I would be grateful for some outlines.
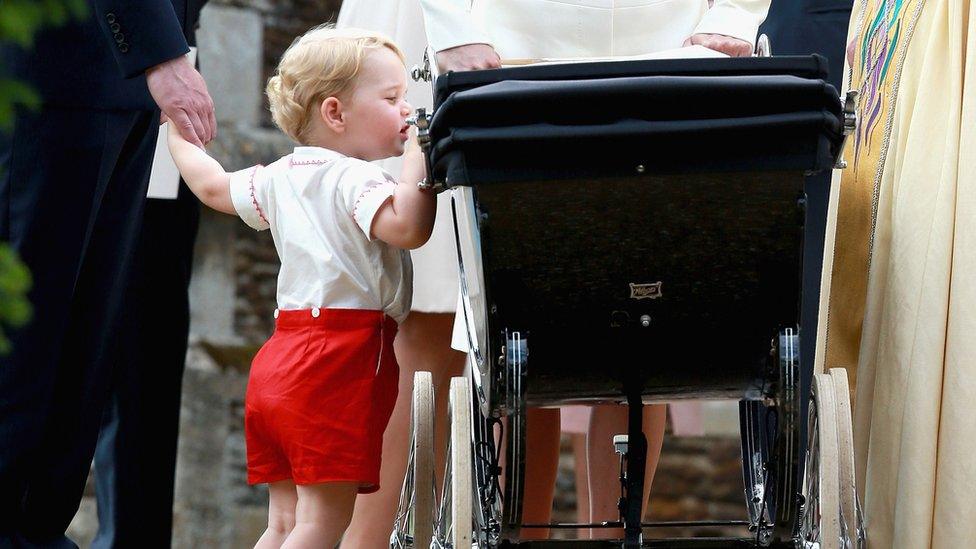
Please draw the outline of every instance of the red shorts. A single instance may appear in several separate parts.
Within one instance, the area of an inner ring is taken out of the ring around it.
[[[339,481],[360,483],[360,494],[379,490],[379,473],[383,435],[397,398],[399,368],[392,348],[398,324],[380,311],[345,309],[320,309],[317,318],[308,309],[280,311],[274,333],[256,355],[251,367],[245,402],[245,428],[249,484],[267,483],[290,479],[300,485]]]

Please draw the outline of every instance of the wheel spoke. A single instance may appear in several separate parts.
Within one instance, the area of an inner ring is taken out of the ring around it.
[[[410,435],[411,443],[396,516],[390,540],[390,546],[394,549],[428,549],[432,535],[433,521],[433,509],[435,497],[433,483],[433,417],[434,413],[433,390],[430,372],[416,372],[414,381]]]

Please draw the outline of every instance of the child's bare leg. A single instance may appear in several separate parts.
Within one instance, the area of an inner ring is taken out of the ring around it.
[[[269,484],[269,508],[268,527],[256,544],[254,549],[279,549],[294,527],[297,498],[296,486],[290,479]]]
[[[284,549],[327,549],[335,547],[351,520],[358,489],[358,483],[346,482],[330,482],[319,484],[297,486],[297,501],[294,527],[281,546]]]

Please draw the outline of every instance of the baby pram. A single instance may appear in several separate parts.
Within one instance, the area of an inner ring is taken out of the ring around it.
[[[813,375],[813,347],[799,340],[816,336],[817,304],[801,297],[802,277],[820,277],[822,251],[804,254],[804,240],[821,241],[826,205],[807,203],[806,175],[833,168],[853,123],[852,110],[828,83],[822,57],[780,58],[651,60],[548,65],[447,74],[436,79],[433,115],[420,113],[418,124],[428,166],[428,185],[451,190],[461,275],[463,314],[470,345],[470,375],[452,382],[450,458],[444,488],[435,514],[432,475],[432,393],[428,376],[418,376],[414,396],[413,449],[393,543],[397,547],[703,547],[770,546],[837,547],[858,542],[860,530],[849,460],[850,420],[844,371],[816,375],[807,415],[800,389]],[[649,401],[739,399],[746,510],[742,521],[753,533],[745,538],[643,539],[641,500],[646,442],[641,431],[641,406]],[[600,525],[624,527],[625,539],[616,541],[521,541],[526,407],[609,402],[629,404],[629,434],[617,438],[623,466],[620,521]]]

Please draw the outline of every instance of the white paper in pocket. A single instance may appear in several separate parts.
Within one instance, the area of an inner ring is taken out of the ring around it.
[[[167,139],[169,122],[160,126],[152,166],[147,196],[148,198],[165,199],[177,199],[180,181],[180,175],[168,148]],[[191,64],[195,64],[197,48],[192,46],[187,55]]]

